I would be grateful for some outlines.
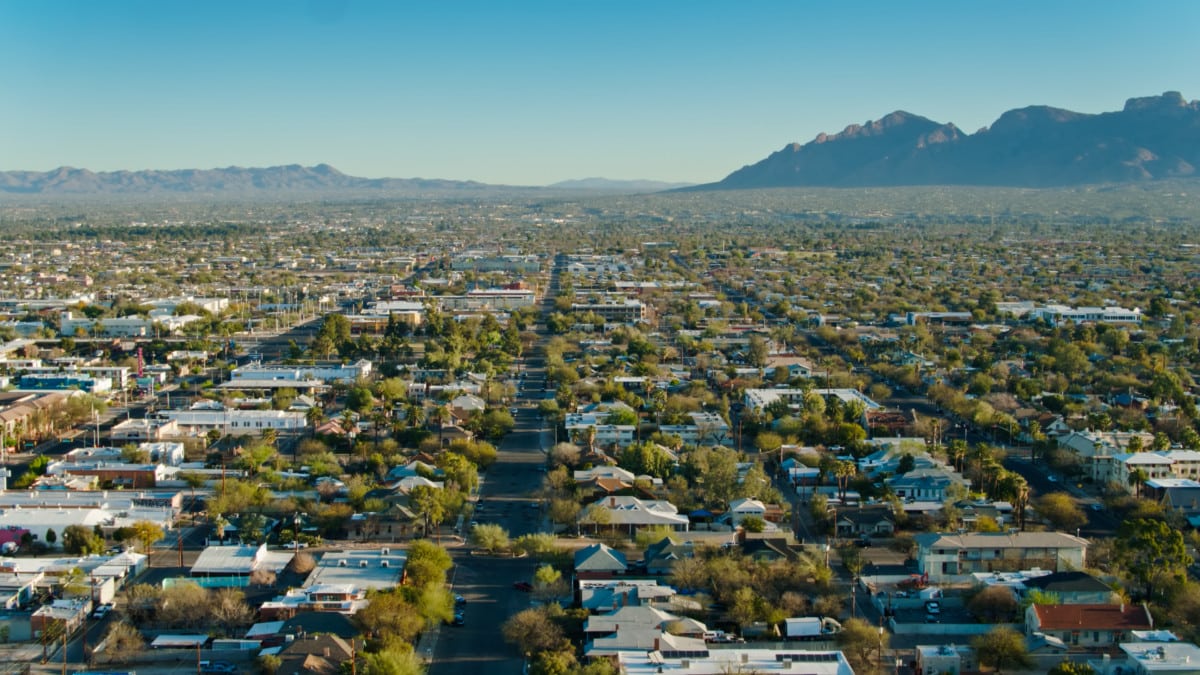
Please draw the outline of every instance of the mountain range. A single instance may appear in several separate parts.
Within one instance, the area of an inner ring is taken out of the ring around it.
[[[641,193],[675,189],[688,191],[788,187],[861,187],[947,185],[1042,187],[1134,182],[1200,176],[1200,102],[1189,102],[1177,91],[1158,96],[1129,99],[1122,110],[1091,115],[1043,105],[1006,111],[990,126],[968,135],[955,126],[902,111],[829,135],[822,133],[806,144],[792,143],[755,164],[745,166],[715,184],[691,185],[644,180],[630,181],[590,178],[559,182],[544,188],[491,185],[473,181],[353,177],[323,163],[312,167],[293,165],[271,167],[97,172],[65,166],[48,172],[0,171],[0,195],[44,197],[129,196],[228,198],[316,195],[393,196],[466,196],[552,190],[556,192]]]
[[[990,126],[968,135],[951,123],[942,124],[901,110],[861,125],[854,124],[835,135],[821,134],[807,144],[792,143],[759,162],[741,168],[718,182],[683,189],[688,190],[733,189],[807,186],[848,187],[923,185],[955,185],[1043,187],[1138,181],[1197,176],[1200,171],[1200,102],[1187,102],[1179,92],[1167,92],[1160,96],[1128,99],[1122,111],[1088,114],[1045,106],[1033,106],[1007,111]]]
[[[690,187],[692,183],[677,183],[644,179],[621,180],[596,177],[566,180],[546,186],[553,189],[598,191],[633,193],[642,193],[655,192]]]
[[[432,179],[363,178],[346,175],[326,163],[310,167],[292,165],[258,168],[232,167],[202,170],[195,169],[94,172],[84,169],[65,167],[46,172],[14,171],[0,172],[0,193],[55,196],[76,195],[209,195],[240,196],[260,194],[364,192],[398,194],[415,194],[482,191],[497,187],[478,182]]]

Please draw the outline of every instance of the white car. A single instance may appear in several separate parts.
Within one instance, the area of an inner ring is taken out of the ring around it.
[[[93,618],[98,619],[102,619],[112,610],[112,606],[108,604],[102,604],[95,608],[92,614]]]

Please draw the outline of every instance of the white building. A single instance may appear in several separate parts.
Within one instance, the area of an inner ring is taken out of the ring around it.
[[[327,383],[337,382],[350,383],[369,376],[372,370],[372,364],[369,360],[363,359],[353,364],[323,364],[307,366],[252,364],[234,369],[231,373],[231,381],[267,381],[280,380],[290,382],[307,382],[315,379]]]
[[[625,675],[725,675],[729,673],[803,673],[807,675],[854,675],[854,671],[841,651],[812,651],[797,649],[758,649],[752,648],[706,649],[694,652],[677,652],[668,650],[624,651],[617,653],[621,671]]]
[[[174,420],[183,434],[195,436],[203,435],[214,429],[224,434],[242,434],[259,435],[270,428],[278,432],[303,430],[307,425],[306,413],[300,412],[266,410],[212,409],[197,409],[193,410],[161,410],[156,413],[159,418]]]
[[[1052,304],[1030,310],[1028,315],[1034,319],[1043,319],[1052,325],[1056,326],[1064,322],[1070,322],[1081,323],[1086,322],[1109,323],[1140,323],[1142,319],[1142,313],[1139,308],[1129,309],[1118,307],[1071,307],[1063,305]]]

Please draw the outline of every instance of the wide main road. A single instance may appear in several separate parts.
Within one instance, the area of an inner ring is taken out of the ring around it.
[[[525,660],[500,634],[501,625],[513,614],[530,607],[531,596],[512,587],[516,581],[530,581],[537,564],[533,559],[475,555],[469,546],[450,549],[456,566],[451,574],[454,592],[466,598],[463,626],[441,626],[430,653],[421,653],[420,657],[433,660],[428,669],[429,675],[522,675]],[[482,479],[475,522],[501,525],[514,537],[541,530],[544,522],[544,507],[539,498],[545,467],[548,430],[537,411],[535,401],[543,397],[545,377],[540,356],[530,356],[521,365],[522,376],[513,410],[517,427],[500,442],[496,460]],[[542,332],[532,352],[540,352],[550,337]],[[542,308],[552,307],[552,294],[548,292]],[[462,534],[470,534],[468,522]]]

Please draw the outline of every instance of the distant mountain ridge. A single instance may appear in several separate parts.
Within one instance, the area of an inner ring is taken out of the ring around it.
[[[1137,181],[1200,176],[1200,102],[1187,102],[1179,92],[1167,92],[1160,96],[1128,99],[1122,111],[1088,114],[1045,106],[1032,106],[1005,112],[991,126],[967,135],[952,124],[943,124],[901,110],[862,125],[851,125],[835,135],[820,134],[807,144],[792,143],[759,162],[741,168],[718,182],[683,189],[696,190],[784,187],[872,187],[918,185],[956,185],[1046,187]]]
[[[241,195],[284,193],[340,192],[350,190],[407,193],[461,191],[478,191],[496,187],[477,182],[434,179],[372,179],[349,176],[325,163],[310,167],[289,165],[260,168],[231,167],[205,170],[196,169],[93,172],[86,169],[63,167],[47,172],[14,171],[0,172],[0,193],[35,195],[111,195],[218,194]]]
[[[566,180],[548,185],[547,188],[622,192],[653,192],[688,187],[694,185],[693,183],[678,182],[670,182],[642,179],[627,180],[611,179],[596,177]]]

